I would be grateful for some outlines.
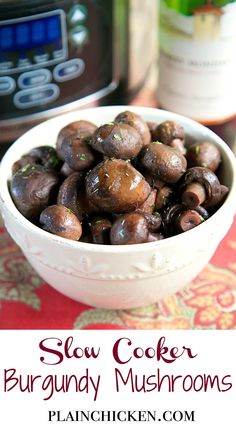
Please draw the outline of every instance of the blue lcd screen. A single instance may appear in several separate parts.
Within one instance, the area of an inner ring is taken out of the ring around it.
[[[59,15],[54,15],[52,16],[44,17],[40,19],[36,19],[27,21],[4,25],[0,26],[0,52],[12,52],[19,51],[23,49],[33,49],[37,47],[60,41],[61,37],[61,21]]]

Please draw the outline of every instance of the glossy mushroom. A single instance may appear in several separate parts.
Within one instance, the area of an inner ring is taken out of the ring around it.
[[[91,140],[91,146],[97,151],[103,154],[109,158],[116,158],[125,160],[136,157],[140,151],[143,145],[141,137],[137,130],[125,123],[111,123],[103,125],[96,130]]]
[[[110,244],[110,232],[112,225],[111,221],[110,221],[106,218],[99,216],[97,216],[91,219],[90,218],[89,224],[93,243],[98,244]]]
[[[152,135],[154,141],[159,141],[163,143],[179,150],[182,154],[186,154],[185,143],[185,135],[184,128],[180,125],[174,121],[173,121],[168,120],[161,123],[157,126],[155,130],[153,130]]]
[[[182,191],[182,201],[188,208],[192,209],[199,205],[203,205],[203,207],[211,207],[216,205],[220,201],[221,197],[221,185],[216,175],[209,169],[202,167],[194,167],[187,170],[186,174],[184,175],[183,180],[181,185]]]
[[[58,177],[54,173],[54,172],[46,169],[40,165],[32,165],[28,164],[19,170],[12,178],[10,185],[10,191],[14,202],[19,211],[28,219],[34,219],[38,217],[44,208],[48,205],[50,200],[55,193],[58,183]]]
[[[49,206],[41,212],[40,219],[40,223],[43,229],[51,233],[67,239],[75,240],[79,240],[82,234],[82,227],[80,222],[76,215],[72,211],[66,207],[62,205],[53,205]]]
[[[79,171],[89,170],[96,162],[96,158],[95,154],[88,143],[86,139],[76,135],[71,135],[64,139],[61,145],[61,154],[64,160],[72,170]]]
[[[59,170],[61,166],[61,162],[59,158],[55,149],[51,146],[50,146],[44,145],[46,146],[41,146],[33,148],[29,153],[29,155],[36,159],[36,162],[44,166],[48,169]]]
[[[89,172],[86,178],[86,193],[89,200],[96,206],[105,211],[117,213],[129,212],[137,208],[144,203],[151,191],[149,184],[145,180],[143,176],[129,163],[123,160],[113,159],[114,160],[108,159],[99,164]]]
[[[196,166],[205,167],[215,172],[218,168],[220,164],[221,160],[221,155],[219,149],[213,144],[209,142],[197,142],[188,148],[186,156],[187,160],[188,168],[194,167]]]
[[[57,204],[67,206],[65,207],[69,208],[81,221],[83,217],[83,211],[80,205],[79,200],[79,191],[80,193],[84,175],[80,172],[74,172],[65,179],[61,185],[58,193],[57,200]]]
[[[71,135],[75,135],[80,137],[83,138],[87,138],[91,136],[93,134],[97,127],[96,125],[89,121],[84,120],[80,120],[78,121],[72,122],[61,129],[57,137],[56,146],[56,150],[59,158],[63,160],[63,156],[61,152],[61,146],[63,142],[67,137]]]
[[[147,242],[149,232],[146,220],[144,216],[140,213],[134,213],[130,213],[123,215],[115,221],[111,229],[111,245],[122,245],[143,243]]]
[[[151,143],[143,148],[140,154],[140,162],[141,166],[145,168],[150,172],[158,177],[163,182],[172,184],[178,182],[181,177],[185,173],[187,164],[185,157],[181,153],[175,149],[167,145],[160,143]]]
[[[127,124],[132,127],[135,128],[141,137],[143,145],[148,145],[151,141],[151,134],[147,123],[143,120],[141,116],[133,112],[129,111],[124,111],[116,116],[115,121],[115,122],[119,123],[123,123]]]

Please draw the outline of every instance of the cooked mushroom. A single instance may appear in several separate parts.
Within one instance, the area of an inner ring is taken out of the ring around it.
[[[149,233],[147,223],[145,218],[142,214],[133,212],[135,213],[130,213],[123,215],[115,221],[111,229],[111,244],[116,245],[122,245],[142,243],[146,242],[148,238]]]
[[[175,223],[176,231],[179,233],[185,232],[195,227],[200,224],[204,221],[204,218],[195,210],[189,210],[189,209],[180,213],[175,219]]]
[[[158,211],[162,209],[168,204],[169,204],[174,197],[175,193],[173,189],[169,186],[166,185],[164,186],[158,190],[157,191],[155,203],[155,209]]]
[[[63,156],[61,152],[61,146],[64,140],[64,139],[73,134],[80,137],[81,138],[87,138],[91,136],[94,132],[96,130],[97,126],[91,122],[84,120],[80,120],[71,123],[62,128],[59,133],[57,137],[56,146],[56,150],[59,158],[63,160]]]
[[[12,167],[12,173],[13,175],[19,170],[29,164],[33,165],[38,163],[37,158],[32,156],[28,154],[23,156],[20,159],[15,162],[14,163]]]
[[[46,169],[40,165],[32,165],[28,164],[19,170],[12,178],[10,186],[10,191],[15,204],[19,211],[28,219],[34,219],[38,217],[42,211],[48,204],[58,184],[58,178],[53,171]]]
[[[96,158],[95,154],[88,143],[86,139],[75,135],[71,135],[64,139],[61,145],[61,153],[65,162],[67,163],[70,168],[76,171],[80,171],[89,170],[96,162]]]
[[[160,213],[156,212],[155,212],[152,214],[146,213],[144,212],[142,213],[146,220],[148,226],[148,230],[151,232],[155,232],[159,231],[162,225],[162,219]]]
[[[155,130],[157,126],[157,123],[155,122],[147,122],[147,125],[149,129],[149,131],[151,135],[151,141],[155,141],[154,134]]]
[[[61,166],[61,162],[59,158],[55,149],[51,146],[40,146],[32,149],[29,153],[29,155],[36,159],[37,163],[42,165],[49,169],[58,170],[59,170]]]
[[[141,137],[143,145],[148,145],[151,141],[151,134],[149,128],[147,124],[142,118],[142,117],[135,113],[130,111],[124,111],[116,116],[115,121],[115,122],[119,123],[123,123],[127,124],[132,127],[135,128]]]
[[[49,206],[41,212],[40,218],[40,222],[43,229],[51,233],[68,239],[75,240],[79,240],[82,234],[82,229],[80,221],[77,217],[71,210],[66,207],[62,205],[53,205]]]
[[[155,204],[157,191],[156,189],[152,189],[148,197],[143,204],[139,206],[139,210],[146,213],[152,214],[155,208]]]
[[[74,171],[74,170],[70,168],[68,164],[65,161],[62,166],[60,171],[61,175],[65,176],[63,177],[67,177],[76,171]]]
[[[153,140],[162,142],[162,143],[170,146],[177,149],[183,154],[187,153],[184,145],[185,143],[185,137],[184,128],[180,125],[174,121],[170,121],[168,120],[159,124],[153,132],[152,131],[153,136]]]
[[[160,180],[170,184],[175,183],[180,179],[185,172],[187,163],[185,158],[180,152],[173,148],[167,145],[160,143],[151,143],[143,148],[140,154],[140,161],[141,165],[151,172],[152,174],[156,174]]]
[[[117,158],[126,160],[132,158],[136,157],[140,151],[142,147],[142,140],[140,135],[136,129],[124,123],[111,123],[103,125],[96,130],[91,140],[91,144],[93,148],[103,154],[109,158]]]
[[[182,201],[188,208],[192,209],[199,205],[203,205],[203,207],[211,207],[216,205],[220,201],[221,195],[221,186],[219,181],[216,175],[210,169],[202,167],[195,167],[188,169],[186,173],[183,178],[183,181],[181,185],[182,191]]]
[[[188,168],[194,167],[196,166],[205,167],[215,172],[218,168],[221,161],[221,155],[219,150],[213,143],[209,142],[197,142],[188,148],[186,156],[187,160]]]
[[[92,218],[89,223],[93,243],[98,244],[110,244],[110,232],[112,225],[111,221],[110,221],[106,218],[105,218],[99,216]]]
[[[86,178],[86,193],[90,202],[104,211],[118,213],[129,212],[139,207],[146,200],[150,193],[151,189],[149,185],[141,174],[129,163],[123,160],[113,159],[114,160],[108,159],[99,164],[89,172]]]
[[[163,225],[164,231],[166,236],[168,237],[172,236],[176,234],[175,220],[178,215],[186,209],[184,205],[176,203],[177,204],[170,205],[166,208],[162,215]]]
[[[61,185],[58,193],[57,200],[57,204],[67,206],[65,207],[69,208],[81,221],[83,217],[83,210],[79,203],[79,192],[80,192],[84,176],[82,172],[74,172],[65,179]]]

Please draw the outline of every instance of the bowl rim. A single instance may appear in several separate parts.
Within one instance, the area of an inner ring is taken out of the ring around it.
[[[185,242],[186,239],[190,239],[197,233],[199,233],[199,228],[207,233],[207,228],[218,218],[223,217],[227,211],[232,210],[232,221],[236,211],[236,159],[232,151],[222,139],[212,131],[201,124],[193,120],[182,115],[151,107],[134,106],[124,105],[106,106],[84,109],[63,114],[45,121],[30,129],[16,140],[7,151],[2,159],[0,166],[0,207],[3,212],[4,217],[4,209],[14,218],[16,222],[32,233],[33,233],[46,240],[50,240],[65,247],[79,249],[83,249],[87,252],[118,253],[124,253],[137,252],[147,249],[160,249],[171,244]],[[8,186],[8,177],[6,177],[5,169],[9,169],[8,165],[12,166],[11,157],[14,153],[16,147],[20,146],[24,140],[29,138],[31,134],[38,130],[44,129],[48,124],[57,125],[63,119],[69,122],[75,120],[79,120],[78,115],[86,115],[89,121],[89,116],[98,115],[100,112],[115,115],[125,110],[129,110],[141,115],[157,115],[156,119],[173,120],[180,121],[203,133],[208,135],[219,146],[226,156],[231,165],[233,177],[232,180],[232,186],[226,199],[222,206],[208,219],[198,226],[188,231],[159,241],[128,245],[102,245],[70,240],[50,233],[33,224],[20,213],[12,200]]]

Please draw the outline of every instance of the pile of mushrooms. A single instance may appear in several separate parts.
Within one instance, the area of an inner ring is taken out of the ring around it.
[[[48,146],[41,146],[33,149],[14,163],[10,189],[13,200],[19,211],[30,221],[49,232],[65,238],[89,243],[122,245],[157,241],[189,230],[207,220],[221,205],[225,199],[229,190],[226,186],[221,184],[216,174],[221,162],[221,156],[217,147],[209,141],[194,142],[188,148],[185,144],[185,135],[183,127],[172,121],[165,121],[159,124],[146,122],[134,112],[126,111],[118,115],[113,122],[98,127],[89,121],[81,120],[69,124],[59,131],[55,148]]]

